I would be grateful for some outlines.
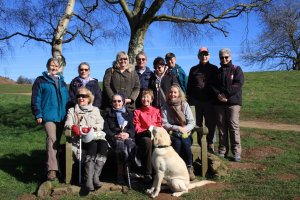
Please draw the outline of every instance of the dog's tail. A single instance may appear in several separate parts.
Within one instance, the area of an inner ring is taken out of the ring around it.
[[[216,183],[217,182],[207,180],[204,180],[196,182],[192,183],[192,181],[189,185],[188,189],[192,189],[196,187],[200,187],[205,185],[208,184]]]

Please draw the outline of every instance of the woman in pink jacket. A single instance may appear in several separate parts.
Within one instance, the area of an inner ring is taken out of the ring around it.
[[[162,127],[162,122],[160,109],[156,108],[151,105],[154,98],[153,91],[150,89],[144,89],[141,96],[142,107],[135,110],[134,113],[134,121],[136,136],[136,143],[138,146],[138,155],[140,156],[142,163],[142,170],[144,173],[144,182],[149,184],[152,180],[152,166],[151,162],[152,150],[152,145],[150,129],[154,126]]]

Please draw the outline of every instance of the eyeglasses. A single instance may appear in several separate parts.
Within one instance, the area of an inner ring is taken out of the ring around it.
[[[80,71],[89,71],[89,69],[80,69]]]
[[[128,59],[126,58],[120,58],[119,61],[126,60]]]
[[[139,58],[136,60],[141,61],[145,61],[147,59],[145,58]]]
[[[116,103],[118,103],[116,102],[120,103],[123,101],[121,100],[114,100],[111,102]]]
[[[200,56],[206,56],[210,55],[206,52],[202,53],[200,53]]]
[[[77,94],[76,97],[79,98],[88,98],[90,96],[86,94]]]
[[[220,56],[220,58],[222,61],[225,57],[226,60],[230,57],[228,56]]]

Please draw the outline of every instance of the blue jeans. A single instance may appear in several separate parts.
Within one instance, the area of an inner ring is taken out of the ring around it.
[[[185,138],[178,137],[174,136],[171,136],[172,144],[172,146],[174,149],[181,157],[185,162],[187,166],[192,165],[193,160],[191,147],[192,143],[192,139],[191,134],[189,137]]]

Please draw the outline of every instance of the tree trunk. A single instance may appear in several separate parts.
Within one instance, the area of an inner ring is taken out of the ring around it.
[[[147,30],[149,26],[141,28],[137,28],[135,31],[131,31],[131,36],[130,38],[128,50],[129,62],[133,65],[132,68],[134,71],[135,63],[135,56],[140,52],[144,50],[144,45],[145,37]]]
[[[68,0],[68,3],[65,10],[64,15],[63,15],[58,23],[58,25],[54,34],[54,36],[52,44],[52,56],[58,59],[60,63],[61,67],[59,70],[62,74],[65,66],[66,66],[66,62],[64,57],[62,53],[62,50],[63,38],[66,32],[68,24],[69,24],[70,20],[72,17],[74,12],[74,8],[76,0]]]

